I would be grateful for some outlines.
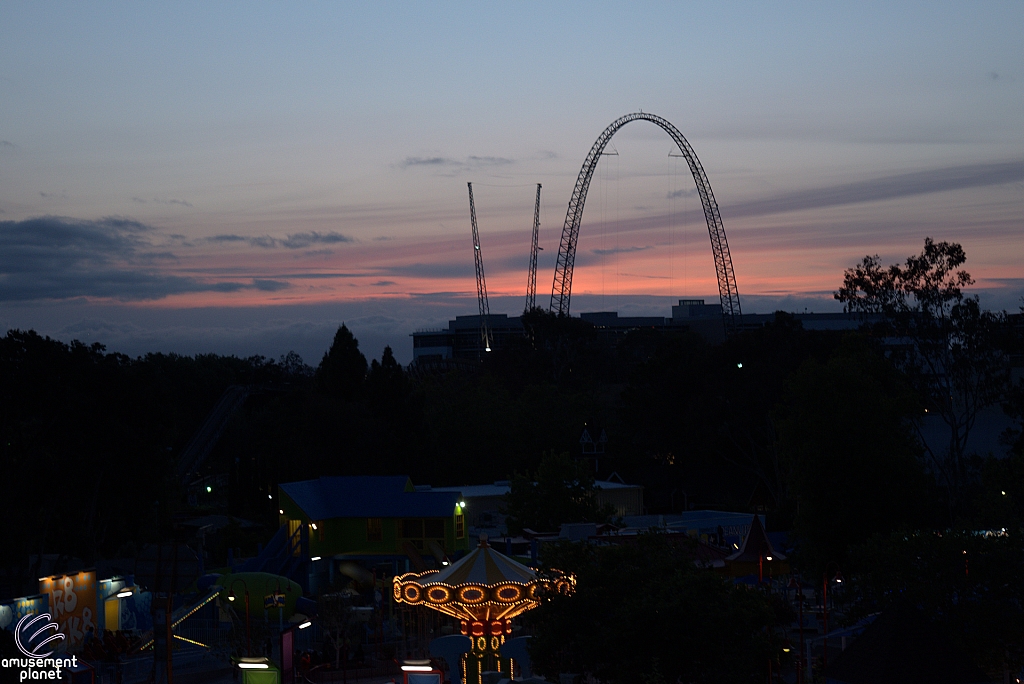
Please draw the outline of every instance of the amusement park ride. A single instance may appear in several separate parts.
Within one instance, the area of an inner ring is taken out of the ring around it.
[[[485,352],[491,352],[491,337],[488,324],[489,308],[479,235],[475,206],[472,187],[472,183],[467,183],[468,187],[474,252],[475,269],[478,295],[478,303],[482,346]]]
[[[488,319],[489,313],[489,305],[479,237],[479,233],[472,187],[472,183],[467,183],[469,190],[469,195],[471,222],[473,240],[478,300],[478,309],[481,320],[480,329],[482,347],[486,353],[491,351],[493,341]],[[538,251],[543,249],[539,247],[539,223],[541,186],[538,182],[535,202],[531,250],[526,299],[525,312],[530,310],[536,306],[536,275]]]
[[[545,578],[532,569],[496,551],[488,544],[486,535],[481,535],[478,548],[444,569],[399,575],[393,579],[393,596],[396,602],[429,608],[449,616],[458,621],[460,634],[464,636],[467,648],[460,663],[448,663],[454,678],[456,666],[460,668],[462,681],[477,682],[485,668],[512,674],[513,662],[501,649],[513,630],[512,619],[538,606],[546,596],[572,594],[575,588],[575,576],[557,571]]]
[[[727,336],[735,332],[741,313],[740,301],[731,256],[721,215],[707,175],[691,146],[678,129],[664,118],[640,111],[622,116],[611,123],[599,136],[585,159],[569,202],[556,262],[549,310],[560,316],[569,316],[572,279],[578,239],[588,190],[598,163],[607,145],[616,132],[630,122],[641,120],[653,123],[669,134],[690,168],[705,215],[713,254],[722,310],[724,328]],[[491,351],[493,341],[488,325],[489,308],[472,187],[469,183],[469,192],[479,308],[481,319],[481,336],[484,350]],[[526,311],[532,309],[536,302],[536,269],[538,246],[540,193],[541,187],[538,183],[535,207],[526,303]]]
[[[531,250],[529,267],[526,303],[524,311],[528,312],[536,306],[536,273],[537,267],[538,251],[542,249],[539,244],[540,208],[541,186],[538,182],[536,195],[533,224]]]

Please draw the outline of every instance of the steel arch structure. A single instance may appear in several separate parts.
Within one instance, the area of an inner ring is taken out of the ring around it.
[[[569,316],[572,277],[577,243],[587,194],[592,177],[604,149],[615,133],[625,125],[633,121],[642,120],[654,123],[668,133],[689,165],[703,206],[713,252],[725,327],[729,334],[734,330],[741,312],[733,266],[722,219],[708,178],[696,155],[683,135],[666,119],[649,113],[635,112],[621,117],[610,124],[596,140],[584,162],[568,206],[555,269],[550,307],[551,311],[562,316]]]

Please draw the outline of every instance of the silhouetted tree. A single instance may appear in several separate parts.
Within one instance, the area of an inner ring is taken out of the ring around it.
[[[1002,681],[1005,675],[1018,672],[1024,662],[1024,539],[1017,529],[1003,534],[980,534],[975,531],[944,530],[939,532],[928,531],[900,532],[874,538],[856,549],[851,562],[843,571],[853,580],[849,588],[860,599],[851,616],[854,620],[864,614],[877,611],[897,601],[908,601],[932,619],[982,667]]]
[[[367,389],[372,401],[382,408],[389,405],[393,407],[394,403],[405,399],[409,391],[409,383],[403,368],[396,360],[390,346],[386,346],[382,354],[381,361],[373,360],[366,378]]]
[[[256,382],[269,367],[259,356],[248,359],[210,355],[187,357],[170,354],[151,354],[135,359],[107,352],[101,344],[66,343],[13,329],[0,339],[0,454],[6,480],[17,485],[6,488],[8,516],[0,560],[0,594],[20,595],[36,584],[38,568],[29,567],[28,554],[55,554],[78,557],[88,564],[169,534],[172,512],[182,498],[180,483],[172,475],[178,456],[229,385]]]
[[[922,254],[908,258],[904,267],[898,264],[882,267],[878,256],[866,256],[859,266],[846,270],[842,287],[834,293],[835,299],[844,303],[846,311],[885,314],[883,329],[900,341],[891,351],[891,358],[926,399],[928,410],[941,418],[951,431],[945,451],[935,451],[922,439],[933,466],[949,493],[951,509],[954,513],[962,509],[968,478],[967,442],[980,410],[1001,400],[1007,388],[1009,372],[1004,356],[995,343],[997,330],[1005,323],[1005,316],[981,311],[977,297],[966,297],[961,289],[974,283],[968,272],[960,269],[967,257],[960,244],[926,239]]]
[[[768,659],[781,651],[781,644],[769,629],[779,621],[767,594],[735,584],[713,571],[696,566],[693,541],[671,540],[661,534],[643,534],[628,543],[605,546],[568,543],[544,546],[544,565],[577,574],[576,593],[571,596],[557,595],[524,617],[535,628],[531,648],[535,670],[551,678],[568,671],[592,675],[600,681],[609,683],[660,682],[744,682],[765,681]]]
[[[314,373],[314,369],[307,365],[299,354],[292,350],[280,357],[278,364],[285,377],[292,380],[312,377]]]
[[[920,411],[917,397],[902,376],[857,337],[851,337],[824,363],[814,360],[807,361],[789,381],[778,415],[779,451],[788,468],[791,492],[797,503],[794,531],[799,539],[799,562],[805,569],[822,568],[832,560],[844,566],[851,546],[863,543],[874,534],[885,534],[904,526],[916,526],[929,519],[930,492],[921,448],[909,420]]]
[[[533,357],[535,366],[542,369],[548,380],[556,382],[579,382],[593,374],[600,354],[599,347],[595,344],[596,336],[593,325],[581,319],[558,315],[535,307],[522,316],[526,336],[534,352]]]
[[[316,381],[321,390],[335,397],[348,400],[353,398],[362,386],[367,372],[367,365],[365,357],[359,350],[358,341],[343,323],[336,332],[332,345],[325,354],[317,370]]]
[[[510,490],[505,499],[505,509],[509,533],[520,534],[525,527],[539,531],[556,531],[562,523],[592,522],[599,523],[608,522],[613,512],[610,507],[600,505],[597,501],[593,475],[587,462],[574,460],[566,453],[556,454],[552,452],[544,455],[533,479],[521,474],[514,475],[510,483]]]

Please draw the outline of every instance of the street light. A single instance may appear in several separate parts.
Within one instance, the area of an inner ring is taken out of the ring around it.
[[[759,572],[758,575],[759,581],[759,585],[763,583],[763,562],[766,561],[770,562],[774,559],[772,555],[761,555],[758,559]]]
[[[249,662],[243,661],[238,663],[238,669],[269,669],[269,664],[265,662]]]
[[[803,604],[804,598],[802,584],[794,577],[792,577],[787,587],[796,589],[799,595],[799,626],[800,652],[798,657],[797,680],[797,684],[802,684],[803,680],[804,658],[805,652],[803,628],[804,624],[803,615]]]
[[[830,567],[835,566],[836,572],[832,580],[838,584],[843,583],[843,578],[837,563],[831,562],[826,565],[823,575],[823,627],[824,635],[823,670],[827,669],[828,649],[828,618],[827,591],[829,582],[828,575]]]
[[[251,657],[251,643],[250,620],[250,596],[247,586],[243,580],[236,579],[232,584],[228,596],[229,602],[234,602],[236,597],[233,591],[233,587],[235,583],[240,582],[243,584],[244,589],[246,617],[247,656]]]

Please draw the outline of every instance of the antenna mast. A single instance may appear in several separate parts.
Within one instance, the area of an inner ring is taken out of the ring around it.
[[[474,253],[480,322],[480,332],[483,349],[486,353],[491,351],[491,336],[488,323],[489,313],[489,307],[479,235],[475,206],[471,181],[468,186]]]
[[[528,312],[536,306],[536,275],[538,254],[538,250],[541,249],[538,245],[539,235],[539,216],[540,206],[541,184],[538,183],[536,196],[534,217],[532,235],[532,243],[530,259],[525,311]]]

